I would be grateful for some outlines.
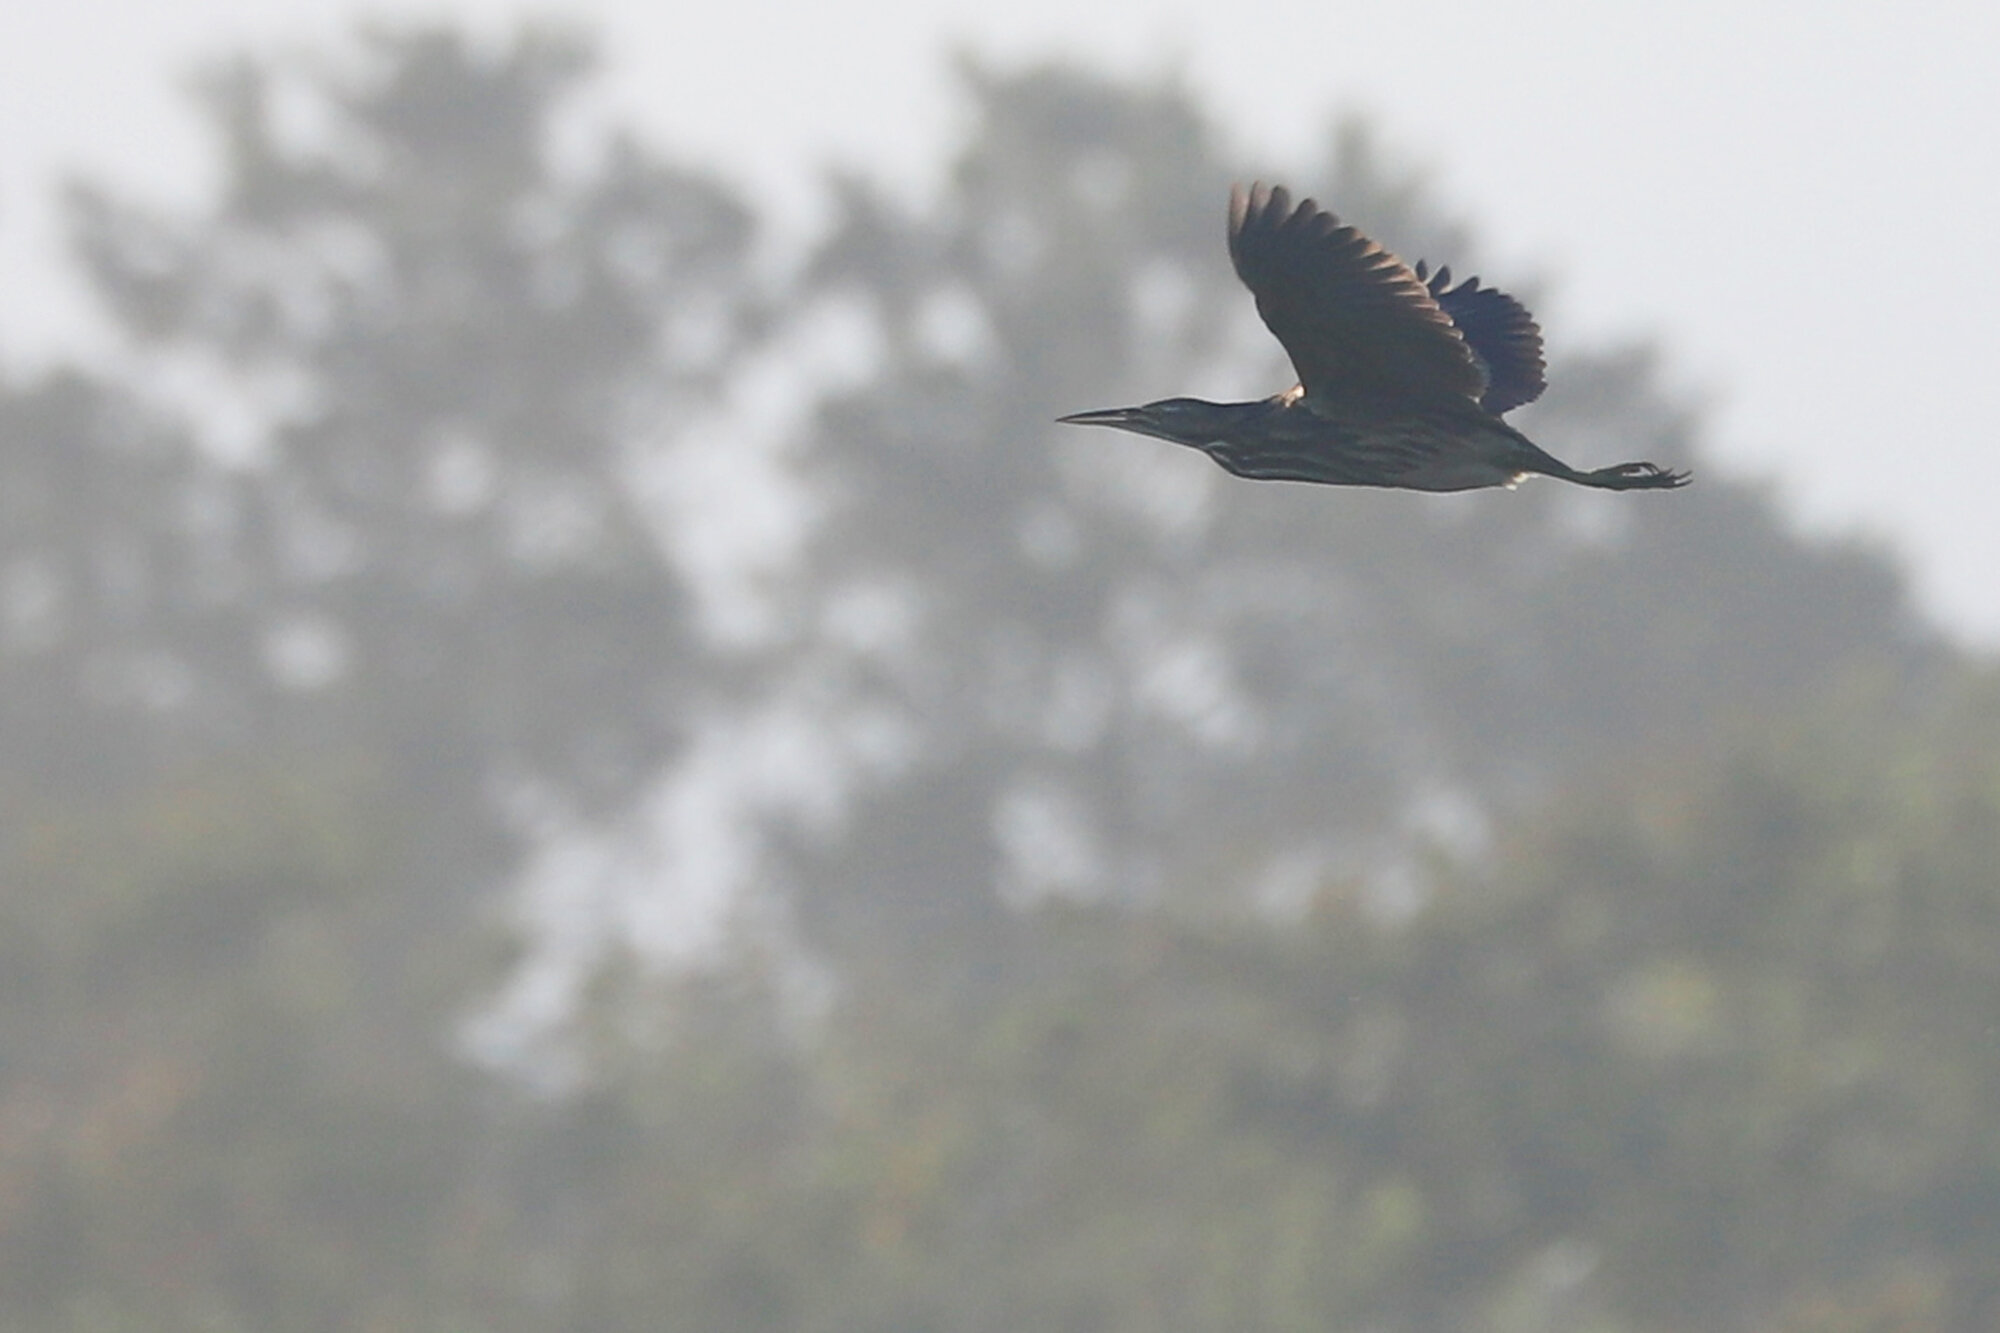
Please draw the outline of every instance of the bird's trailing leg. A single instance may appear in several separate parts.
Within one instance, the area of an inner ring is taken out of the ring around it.
[[[1631,462],[1589,471],[1570,470],[1562,474],[1564,479],[1587,486],[1615,490],[1648,489],[1672,489],[1687,485],[1692,474],[1662,468],[1649,462]]]

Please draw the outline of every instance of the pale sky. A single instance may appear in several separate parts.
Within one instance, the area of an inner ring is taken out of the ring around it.
[[[2000,646],[2000,521],[1984,484],[2000,450],[2000,229],[2000,7],[1989,2],[1788,4],[1703,0],[1651,5],[1565,0],[1369,3],[1334,0],[852,0],[578,0],[559,6],[476,0],[355,5],[326,0],[69,0],[0,6],[0,351],[19,367],[87,342],[88,321],[59,268],[48,202],[60,174],[78,171],[171,206],[197,202],[212,169],[180,77],[198,59],[243,48],[269,51],[331,41],[355,18],[453,16],[491,34],[522,13],[552,16],[599,30],[609,62],[603,109],[685,163],[713,168],[777,209],[797,238],[810,232],[827,160],[873,173],[916,197],[934,183],[964,125],[945,55],[963,47],[1004,65],[1051,54],[1135,76],[1178,75],[1211,105],[1249,174],[1277,170],[1304,193],[1330,117],[1352,109],[1371,114],[1391,149],[1430,169],[1440,200],[1481,230],[1489,282],[1548,280],[1539,310],[1559,377],[1565,348],[1656,337],[1675,387],[1706,406],[1707,469],[1770,478],[1813,527],[1878,534],[1904,555],[1926,603],[1965,635]]]

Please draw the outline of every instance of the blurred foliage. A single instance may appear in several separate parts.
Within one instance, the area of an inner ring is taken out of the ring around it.
[[[841,178],[827,235],[788,277],[755,261],[753,209],[615,133],[584,151],[558,130],[591,65],[584,43],[540,30],[491,47],[423,30],[364,34],[339,62],[225,65],[203,87],[229,171],[211,210],[168,218],[93,185],[72,191],[76,245],[125,341],[110,365],[0,387],[0,1330],[1303,1329],[1970,1333],[2000,1325],[2000,681],[1919,622],[1879,554],[1801,539],[1767,491],[1711,474],[1670,500],[1557,490],[1442,498],[1244,484],[1160,443],[1054,428],[1058,413],[1184,391],[1248,397],[1285,383],[1220,245],[1228,154],[1184,88],[1119,86],[1077,69],[961,70],[974,127],[941,192],[914,208]],[[1699,432],[1640,349],[1565,357],[1525,426],[1566,458],[1689,460]],[[1346,125],[1310,184],[1397,249],[1472,268],[1477,243],[1359,125]]]
[[[684,1326],[1024,1328],[1981,1329],[2000,1311],[1990,1257],[2000,1233],[2000,1035],[1991,1018],[2000,976],[2000,677],[1971,678],[1913,712],[1875,681],[1744,737],[1718,758],[1649,768],[1518,834],[1487,867],[1454,872],[1408,923],[1383,926],[1357,883],[1328,882],[1286,930],[1098,908],[1049,908],[1017,920],[1011,947],[1035,958],[1043,978],[978,1016],[917,1009],[877,992],[840,1007],[806,1057],[818,1109],[768,1145],[713,1131],[693,1144],[635,1130],[626,1227],[592,1251],[590,1267],[642,1269],[690,1215],[681,1181],[695,1164],[750,1188],[704,1210],[728,1246],[703,1269],[736,1298]],[[632,1076],[630,1105],[680,1101],[707,1058],[696,1041]],[[748,1179],[717,1168],[707,1153],[734,1143],[749,1151]],[[650,1284],[606,1328],[641,1324]]]
[[[878,945],[906,957],[938,930],[990,930],[996,896],[1148,902],[1182,891],[1235,910],[1269,884],[1392,864],[1417,836],[1451,824],[1462,840],[1571,784],[1806,695],[1853,665],[1919,671],[1936,647],[1908,613],[1895,573],[1867,552],[1801,543],[1765,494],[1717,477],[1663,505],[1532,484],[1513,496],[1444,496],[1233,482],[1191,449],[1049,424],[1060,413],[1193,391],[1213,397],[1261,397],[1292,382],[1231,272],[1219,234],[1230,174],[1215,138],[1179,89],[1129,91],[1056,69],[1007,78],[969,70],[977,127],[940,200],[912,217],[854,184],[812,271],[808,300],[843,312],[879,368],[822,410],[807,461],[833,499],[807,572],[822,619],[804,669],[845,683],[856,710],[894,720],[907,759],[809,873],[808,926],[842,955]],[[1696,445],[1686,411],[1664,398],[1650,357],[1627,351],[1564,361],[1525,427],[1565,458],[1687,458]],[[1438,220],[1359,126],[1345,127],[1316,182],[1341,211],[1408,254],[1476,261],[1465,228]],[[962,992],[965,970],[950,962],[943,983]]]
[[[412,968],[399,938],[413,912],[385,870],[408,831],[365,772],[333,760],[283,772],[219,769],[178,773],[136,797],[91,803],[19,797],[6,801],[0,1032],[0,1326],[28,1328],[317,1327],[300,1312],[340,1306],[349,1288],[374,1287],[388,1303],[421,1299],[469,1149],[462,1128],[475,1113],[473,1076],[439,1059],[437,1027],[410,1027],[412,1014],[439,1013],[469,974],[466,960],[437,955]]]
[[[2000,1237],[2000,1035],[1991,1018],[2000,975],[2000,676],[1968,678],[1914,711],[1876,680],[1744,736],[1718,757],[1649,767],[1516,834],[1489,865],[1452,872],[1409,922],[1382,925],[1357,882],[1328,882],[1286,929],[1099,908],[1048,908],[1015,920],[1008,945],[1041,973],[984,1013],[942,1012],[874,991],[838,1006],[779,1097],[734,1047],[747,1123],[714,1119],[715,1032],[690,1036],[618,1083],[630,1151],[616,1227],[581,1260],[598,1327],[641,1327],[663,1290],[690,1302],[659,1327],[1759,1329],[1982,1329],[2000,1312],[1989,1256]],[[694,1274],[663,1278],[665,1256],[701,1256]]]

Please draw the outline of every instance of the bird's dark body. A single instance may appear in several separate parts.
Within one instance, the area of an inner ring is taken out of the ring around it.
[[[1283,188],[1232,193],[1229,240],[1236,271],[1256,297],[1259,312],[1290,355],[1301,381],[1291,390],[1257,402],[1214,403],[1189,397],[1065,416],[1066,423],[1110,426],[1202,449],[1227,471],[1246,478],[1438,491],[1510,486],[1535,473],[1603,489],[1667,489],[1686,484],[1687,474],[1632,462],[1592,471],[1578,471],[1550,455],[1501,418],[1501,413],[1539,396],[1544,385],[1540,332],[1524,306],[1473,279],[1452,288],[1448,269],[1410,268],[1306,199],[1295,210]]]
[[[1253,403],[1212,405],[1236,409],[1208,430],[1216,439],[1183,441],[1201,449],[1227,471],[1248,479],[1297,481],[1338,485],[1391,487],[1442,492],[1511,485],[1536,472],[1561,476],[1571,471],[1499,418],[1446,401],[1428,405],[1347,401],[1335,404],[1283,395]]]

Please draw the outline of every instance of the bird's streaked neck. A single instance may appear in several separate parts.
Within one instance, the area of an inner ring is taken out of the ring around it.
[[[1061,423],[1107,426],[1202,449],[1231,437],[1245,425],[1282,408],[1284,396],[1277,398],[1246,402],[1218,403],[1182,397],[1138,406],[1077,413],[1059,419]]]

